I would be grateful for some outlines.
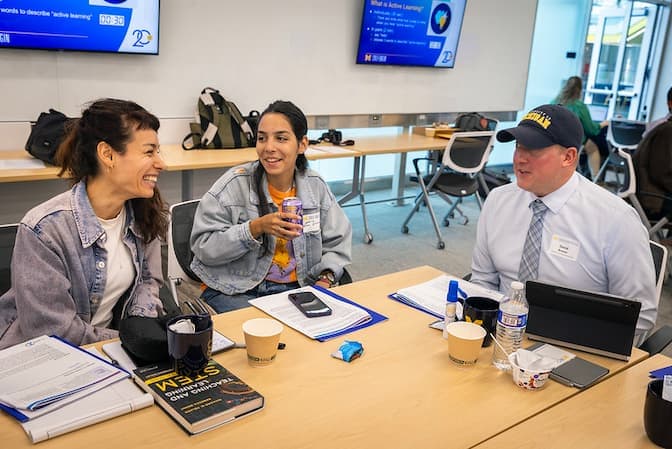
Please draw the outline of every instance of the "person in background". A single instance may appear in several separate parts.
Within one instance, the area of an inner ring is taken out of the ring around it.
[[[580,77],[574,76],[568,79],[558,95],[551,103],[563,105],[574,113],[580,121],[583,131],[582,143],[586,154],[588,158],[588,163],[592,178],[594,179],[600,169],[602,158],[606,158],[609,152],[609,148],[606,139],[606,133],[608,122],[606,120],[598,124],[592,120],[590,113],[585,103],[581,100],[582,96],[582,81]]]
[[[636,190],[637,196],[648,218],[652,220],[657,220],[672,214],[672,155],[672,114],[669,114],[667,119],[659,123],[648,132],[638,146],[633,156],[633,163],[635,170],[637,186]]]
[[[164,312],[158,294],[162,282],[160,238],[165,238],[168,222],[168,212],[157,187],[157,179],[165,165],[159,154],[158,130],[159,119],[134,102],[114,99],[100,99],[90,104],[69,130],[57,153],[61,173],[72,177],[73,187],[29,211],[20,222],[11,264],[12,286],[0,299],[0,348],[4,348],[44,334],[61,336],[76,346],[118,337],[118,321],[125,316],[157,317]]]
[[[667,96],[668,114],[665,116],[655,120],[647,124],[645,132],[643,134],[643,139],[655,128],[659,125],[663,123],[668,121],[672,116],[672,87],[667,91]]]
[[[516,141],[513,163],[516,182],[494,189],[486,199],[477,226],[476,242],[472,258],[472,282],[506,293],[512,281],[538,280],[575,289],[607,293],[637,300],[642,303],[637,326],[637,338],[641,339],[655,324],[657,312],[655,272],[647,232],[634,209],[620,198],[576,173],[577,155],[583,136],[581,124],[576,116],[566,107],[558,105],[542,105],[527,113],[516,127],[499,131],[496,138],[501,142]]]
[[[256,149],[260,160],[229,169],[203,197],[196,212],[191,239],[191,246],[194,256],[191,268],[207,286],[201,296],[216,312],[225,312],[249,306],[249,299],[314,284],[330,287],[336,284],[351,261],[351,225],[325,181],[315,172],[307,168],[305,153],[308,143],[306,117],[298,107],[287,101],[274,101],[260,116]],[[294,214],[281,211],[281,202],[287,197],[299,197],[303,207],[303,226],[289,221],[301,218]]]

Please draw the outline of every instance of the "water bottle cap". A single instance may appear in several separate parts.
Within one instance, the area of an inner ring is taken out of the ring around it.
[[[511,288],[514,290],[523,290],[524,288],[524,284],[521,282],[517,281],[513,281],[511,284]]]
[[[446,299],[448,303],[449,302],[457,302],[458,300],[458,294],[459,286],[457,281],[453,280],[452,279],[449,283],[449,287]]]

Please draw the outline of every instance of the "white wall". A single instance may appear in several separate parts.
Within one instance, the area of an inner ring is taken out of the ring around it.
[[[98,97],[107,96],[133,99],[162,118],[192,116],[197,93],[206,85],[217,87],[243,110],[260,109],[276,98],[291,99],[309,115],[326,114],[445,112],[467,110],[500,111],[518,110],[522,106],[536,0],[472,0],[468,2],[454,69],[355,65],[355,60],[363,0],[259,0],[253,1],[165,0],[161,2],[160,56],[151,56],[19,50],[3,50],[0,68],[0,90],[3,94],[3,106],[0,110],[0,121],[22,121],[34,119],[41,110],[54,107],[70,115],[78,115],[83,103]]]
[[[564,81],[571,76],[580,75],[580,67],[587,24],[588,11],[592,0],[539,0],[537,10],[524,107],[519,111],[519,115],[539,105],[551,102],[559,91]],[[514,143],[497,143],[489,160],[489,165],[508,164],[512,162]],[[566,52],[576,52],[576,59],[570,59],[566,57]],[[500,127],[515,126],[516,122],[500,123]]]
[[[186,123],[193,114],[198,93],[205,85],[218,88],[244,111],[263,108],[275,98],[291,99],[309,115],[373,113],[399,113],[519,110],[523,103],[536,4],[536,0],[468,0],[454,69],[355,65],[355,60],[363,0],[259,0],[253,1],[163,0],[161,4],[160,56],[151,56],[2,49],[0,56],[0,91],[3,97],[0,112],[0,150],[22,148],[28,134],[27,123],[49,108],[55,108],[71,116],[78,116],[84,103],[100,97],[131,98],[161,118],[160,140],[162,144],[177,143],[188,131]],[[0,196],[10,201],[0,211],[0,223],[19,220],[28,209],[67,187],[63,180],[7,184],[0,184]],[[161,190],[169,202],[179,201],[180,173],[163,173],[160,182]],[[195,175],[194,197],[200,197],[223,170],[204,170]],[[393,159],[371,158],[367,173],[392,172]],[[339,162],[338,171],[350,174],[350,169]],[[318,170],[326,169],[326,163],[315,165]]]

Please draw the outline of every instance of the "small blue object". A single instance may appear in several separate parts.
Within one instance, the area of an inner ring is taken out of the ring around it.
[[[333,357],[341,359],[347,362],[350,362],[360,357],[363,353],[363,347],[361,343],[354,341],[348,341],[346,340],[339,348],[336,352],[332,353]]]
[[[458,282],[452,279],[449,283],[448,293],[446,298],[447,302],[457,302],[458,300],[458,293],[459,289]]]

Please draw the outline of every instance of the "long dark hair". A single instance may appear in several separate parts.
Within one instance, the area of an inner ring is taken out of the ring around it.
[[[295,136],[299,142],[307,135],[308,126],[306,117],[303,112],[296,105],[289,101],[276,100],[267,107],[262,113],[259,119],[259,124],[264,116],[269,113],[276,113],[281,114],[286,117],[289,122]],[[258,212],[260,217],[271,212],[269,203],[263,191],[262,183],[265,172],[263,165],[259,163],[253,175],[253,187],[259,199]],[[295,165],[297,171],[303,175],[308,166],[308,161],[304,154],[298,154]],[[263,250],[260,257],[266,254],[269,249],[269,243],[264,233],[262,235],[262,244]]]
[[[582,81],[580,77],[576,76],[573,76],[568,79],[555,100],[558,104],[565,105],[573,101],[581,98],[582,86]]]
[[[73,184],[83,180],[94,178],[99,175],[101,169],[97,155],[97,145],[104,140],[116,153],[125,154],[128,143],[136,130],[150,130],[158,131],[160,124],[158,118],[134,102],[107,98],[94,101],[83,111],[80,119],[73,120],[70,124],[65,137],[56,154],[56,162],[61,168],[59,176],[65,173],[71,178]],[[168,212],[167,207],[156,187],[152,198],[135,198],[130,200],[136,222],[144,240],[147,243],[158,237],[164,240],[168,227]]]

